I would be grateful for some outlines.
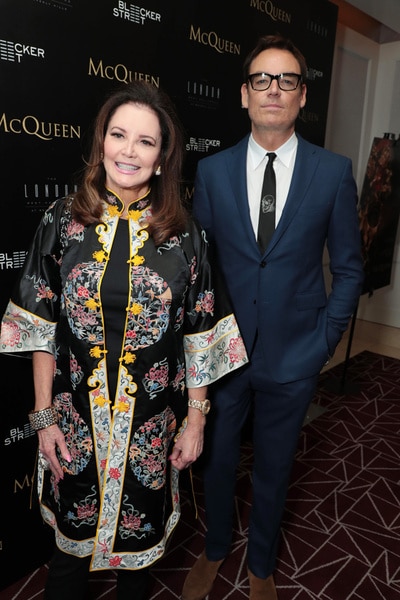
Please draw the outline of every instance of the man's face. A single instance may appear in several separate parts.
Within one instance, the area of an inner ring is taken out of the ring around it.
[[[301,108],[305,107],[306,99],[306,84],[299,83],[297,89],[290,91],[284,91],[279,88],[278,82],[275,78],[268,89],[263,91],[257,91],[252,89],[250,82],[243,84],[241,89],[242,107],[247,108],[252,125],[253,134],[274,133],[285,133],[290,134],[294,129],[295,121]],[[278,49],[267,49],[260,53],[252,62],[250,66],[250,75],[256,73],[266,73],[273,75],[284,73],[290,73],[301,74],[299,63],[289,51]]]

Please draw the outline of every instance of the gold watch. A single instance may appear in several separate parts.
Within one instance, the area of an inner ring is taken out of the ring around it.
[[[189,399],[188,402],[188,406],[196,409],[200,410],[204,417],[205,416],[206,416],[210,410],[211,405],[209,400],[207,399],[201,401],[199,400],[193,399]]]

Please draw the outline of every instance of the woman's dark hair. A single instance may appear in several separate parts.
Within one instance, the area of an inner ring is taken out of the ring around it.
[[[102,218],[106,176],[102,160],[105,136],[109,122],[116,110],[122,105],[130,103],[148,107],[157,114],[160,124],[162,138],[160,163],[161,175],[153,177],[150,183],[151,193],[152,216],[149,222],[149,231],[158,245],[184,229],[187,215],[182,202],[181,191],[181,177],[184,147],[182,127],[169,96],[155,85],[142,81],[137,81],[124,85],[109,96],[100,109],[95,121],[90,155],[83,174],[82,182],[73,200],[72,209],[74,218],[85,225],[92,223],[100,222]]]
[[[299,63],[303,83],[305,82],[307,75],[307,66],[305,58],[298,48],[293,43],[291,40],[280,35],[265,35],[267,36],[260,37],[255,47],[247,56],[243,64],[243,81],[247,82],[250,72],[250,66],[253,60],[262,52],[269,49],[276,49],[285,50],[291,53]]]

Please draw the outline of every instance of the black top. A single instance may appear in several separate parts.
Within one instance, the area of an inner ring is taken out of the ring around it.
[[[118,225],[108,263],[101,285],[101,296],[105,326],[105,346],[107,350],[107,358],[110,400],[114,400],[121,351],[126,319],[126,308],[128,304],[129,264],[129,220],[120,219]]]

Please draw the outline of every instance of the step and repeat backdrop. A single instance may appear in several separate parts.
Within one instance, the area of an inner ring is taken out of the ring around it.
[[[117,86],[141,78],[165,89],[173,99],[185,128],[187,153],[184,174],[186,199],[190,202],[197,160],[237,142],[250,129],[247,113],[241,109],[240,94],[242,62],[260,35],[278,33],[290,36],[305,54],[309,68],[307,104],[299,117],[298,132],[311,141],[323,146],[326,122],[338,7],[327,0],[198,0],[138,0],[138,4],[117,0],[0,0],[0,150],[2,181],[2,209],[0,244],[0,314],[4,312],[14,281],[25,258],[30,241],[43,212],[52,201],[74,190],[94,117],[106,94]],[[2,517],[0,527],[0,590],[48,559],[52,545],[52,532],[42,524],[38,509],[34,481],[37,440],[28,423],[27,414],[34,404],[30,359],[0,355],[1,439],[1,477]]]

